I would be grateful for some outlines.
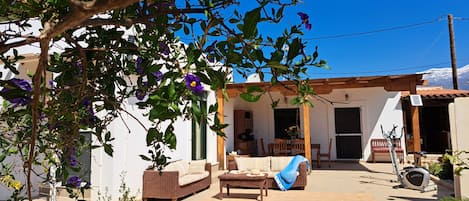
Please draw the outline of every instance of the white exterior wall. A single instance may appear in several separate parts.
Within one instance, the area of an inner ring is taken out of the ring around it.
[[[321,144],[321,152],[324,153],[328,151],[329,138],[333,139],[331,158],[336,160],[335,143],[334,107],[357,107],[361,108],[362,138],[362,149],[363,155],[361,160],[368,160],[371,158],[370,147],[370,142],[371,138],[382,138],[380,125],[383,125],[385,130],[390,130],[394,124],[401,128],[403,124],[403,114],[400,101],[400,92],[387,92],[381,87],[376,87],[372,88],[363,88],[334,90],[329,94],[320,96],[325,99],[317,98],[312,99],[314,107],[310,109],[311,142]],[[226,104],[225,109],[225,115],[232,119],[225,118],[225,122],[231,125],[234,124],[232,110],[249,110],[253,112],[253,133],[256,139],[264,138],[264,146],[267,150],[267,144],[273,142],[275,129],[273,110],[270,104],[271,102],[269,97],[265,95],[257,102],[253,103],[249,103],[237,97],[230,100],[230,104]],[[272,94],[273,100],[280,100],[277,108],[297,108],[289,104],[291,96],[286,98],[278,92]],[[229,126],[225,131],[229,134],[226,143],[226,147],[227,151],[233,151],[233,126]],[[300,123],[303,124],[302,109],[300,106]],[[345,94],[348,94],[348,100],[345,99]],[[314,160],[315,158],[315,153],[311,153]]]
[[[108,156],[102,148],[93,150],[92,153],[92,170],[91,174],[92,194],[92,200],[98,200],[98,192],[102,196],[106,194],[112,196],[112,200],[116,200],[120,197],[119,189],[121,183],[121,174],[125,172],[125,184],[130,190],[131,194],[141,198],[142,192],[142,180],[143,172],[152,162],[142,160],[139,156],[140,154],[147,155],[148,151],[146,144],[146,132],[135,119],[129,115],[122,113],[123,120],[119,118],[114,121],[108,128],[116,139],[112,142],[114,150],[113,157]],[[191,120],[185,121],[181,119],[174,124],[177,140],[177,146],[176,150],[168,150],[167,155],[171,157],[170,161],[179,160],[191,160],[192,150],[191,140],[192,134]],[[216,141],[216,134],[207,127],[207,161],[213,164],[217,164],[217,159],[216,150],[217,146]],[[140,109],[135,105],[136,99],[131,97],[126,105],[125,109],[138,119],[148,128],[150,128],[150,122],[142,115],[145,111]],[[215,102],[215,92],[209,92],[207,103],[210,104]]]
[[[469,98],[455,98],[454,102],[449,105],[450,126],[451,132],[451,142],[453,151],[469,151],[469,124],[466,122],[469,122]],[[454,186],[455,194],[456,198],[469,198],[469,174],[468,170],[463,170],[460,176],[454,175]],[[469,157],[469,153],[465,155],[461,155],[462,157],[467,159]]]

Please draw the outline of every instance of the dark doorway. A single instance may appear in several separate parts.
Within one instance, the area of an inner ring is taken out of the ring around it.
[[[275,109],[274,111],[275,131],[275,138],[279,138],[288,139],[291,137],[286,133],[286,129],[287,129],[291,126],[298,126],[300,125],[299,116],[299,109],[297,108],[289,108],[287,109]]]
[[[445,149],[449,149],[449,130],[448,107],[422,107],[421,126],[421,137],[423,142],[422,149],[429,153],[433,153],[437,154],[440,153],[445,153]]]
[[[362,156],[362,149],[361,138],[362,134],[361,125],[361,113],[359,107],[353,107],[349,108],[335,108],[334,111],[335,123],[336,143],[337,159],[360,159]]]

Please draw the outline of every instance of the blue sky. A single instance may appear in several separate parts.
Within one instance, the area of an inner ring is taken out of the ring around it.
[[[332,0],[314,1],[305,0],[300,6],[286,11],[285,23],[297,23],[298,18],[297,11],[308,13],[313,27],[311,31],[305,30],[305,36],[311,48],[318,44],[320,58],[326,59],[331,67],[331,70],[315,69],[310,71],[309,76],[313,78],[364,76],[414,73],[426,70],[430,68],[451,67],[447,15],[452,13],[455,18],[454,23],[457,59],[457,66],[461,67],[469,63],[469,11],[469,1],[463,0],[417,0],[371,1],[367,0],[345,1]],[[403,29],[398,29],[368,34],[360,34],[348,37],[328,38],[324,37],[346,34],[360,33],[428,22],[439,18],[442,20]]]
[[[320,69],[312,67],[307,76],[313,78],[347,77],[362,76],[408,74],[424,71],[433,68],[451,67],[447,14],[453,14],[456,43],[457,65],[459,67],[469,64],[469,11],[469,0],[400,0],[386,1],[356,0],[352,1],[336,0],[305,0],[297,6],[289,8],[284,11],[285,17],[280,24],[260,27],[262,35],[278,35],[286,28],[300,23],[300,19],[296,12],[306,12],[310,17],[310,22],[313,26],[312,30],[304,30],[309,53],[313,53],[313,48],[318,45],[320,58],[327,60],[331,70]],[[250,4],[250,0],[241,0],[240,10],[249,10],[250,8],[242,7]],[[344,35],[350,34],[354,36],[330,38],[331,36]],[[227,11],[224,16],[228,19],[232,12]],[[242,81],[239,76],[235,76],[236,83]],[[401,29],[397,28],[408,25],[416,25]],[[365,32],[374,32],[369,34],[359,34]],[[384,29],[388,31],[378,31]]]

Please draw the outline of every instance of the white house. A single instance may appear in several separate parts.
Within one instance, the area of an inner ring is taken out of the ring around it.
[[[300,137],[307,139],[312,143],[321,145],[321,152],[327,152],[329,139],[332,139],[332,160],[370,160],[370,139],[375,138],[381,138],[381,125],[386,129],[391,129],[393,125],[403,126],[403,112],[400,99],[402,91],[410,91],[415,94],[416,86],[424,83],[421,75],[398,75],[394,76],[378,76],[324,79],[311,80],[310,84],[318,95],[310,97],[315,107],[299,106],[294,106],[288,103],[296,94],[295,90],[291,91],[277,86],[272,88],[272,98],[264,94],[259,101],[254,103],[247,102],[239,98],[239,94],[244,91],[248,85],[256,85],[262,87],[268,87],[271,83],[261,83],[250,79],[250,83],[228,84],[227,90],[231,100],[225,101],[218,92],[206,91],[206,100],[207,104],[219,103],[223,121],[231,126],[224,130],[226,134],[226,140],[218,136],[208,128],[204,129],[193,125],[191,121],[180,119],[175,125],[177,136],[177,150],[168,150],[168,154],[172,160],[186,159],[191,160],[196,152],[216,167],[225,168],[226,152],[238,151],[236,140],[240,133],[238,125],[243,124],[242,129],[250,128],[254,137],[254,143],[257,149],[253,155],[261,151],[260,138],[263,142],[265,147],[277,137],[281,137],[284,125],[296,124],[300,127],[301,133]],[[151,164],[141,159],[138,155],[148,153],[145,141],[146,132],[135,119],[126,114],[122,114],[122,119],[116,119],[108,128],[114,135],[116,139],[112,143],[114,147],[114,157],[110,157],[104,153],[102,148],[95,149],[81,158],[84,168],[89,170],[87,175],[91,183],[93,200],[97,200],[99,196],[111,196],[112,200],[117,200],[122,178],[132,195],[141,196],[143,170]],[[123,107],[141,122],[148,127],[150,123],[142,114],[142,110],[138,109],[134,98],[128,98]],[[21,49],[20,54],[37,53],[37,48]],[[34,60],[21,64],[25,69],[34,68]],[[277,108],[273,109],[270,105],[271,99],[280,100]],[[7,199],[8,194],[0,187],[0,200]],[[306,158],[314,159],[307,144],[305,152]],[[418,125],[418,119],[412,119],[413,124]],[[413,131],[414,135],[418,138],[418,131]],[[413,112],[418,111],[417,107],[413,107]],[[286,85],[294,86],[286,81]],[[236,113],[243,114],[238,117]],[[192,135],[197,133],[202,135]]]

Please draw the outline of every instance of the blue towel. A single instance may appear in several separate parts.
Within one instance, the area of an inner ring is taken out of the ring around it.
[[[274,179],[280,189],[280,190],[285,191],[291,188],[295,182],[297,177],[299,166],[301,162],[306,162],[307,166],[307,170],[309,171],[310,165],[307,159],[301,155],[297,155],[293,157],[293,158],[286,167],[277,174],[275,175]]]

